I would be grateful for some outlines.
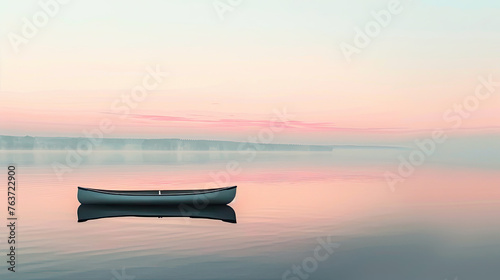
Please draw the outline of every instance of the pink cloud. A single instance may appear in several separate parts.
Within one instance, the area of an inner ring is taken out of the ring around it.
[[[364,128],[340,127],[331,122],[309,122],[294,120],[283,121],[279,120],[263,120],[241,119],[231,119],[227,118],[211,119],[205,118],[183,117],[176,116],[154,115],[132,114],[128,117],[140,120],[145,120],[153,122],[166,122],[199,125],[221,128],[255,127],[266,127],[272,125],[277,127],[280,126],[285,126],[289,128],[300,130],[328,131],[347,132],[386,132],[405,131],[405,128]]]
[[[401,133],[405,134],[418,133],[427,133],[435,131],[437,128],[422,128],[418,129],[414,128],[396,127],[371,127],[367,128],[351,127],[341,127],[332,122],[310,122],[295,120],[282,121],[278,120],[261,120],[237,118],[212,118],[199,115],[191,115],[192,117],[187,117],[158,115],[132,114],[127,116],[133,119],[146,121],[152,124],[160,122],[161,123],[181,124],[184,126],[197,126],[226,129],[250,127],[268,127],[271,125],[278,127],[284,126],[288,129],[299,131],[330,132],[386,133]],[[459,131],[476,131],[499,130],[500,126],[484,126],[480,127],[464,127]],[[443,130],[449,130],[444,127]]]

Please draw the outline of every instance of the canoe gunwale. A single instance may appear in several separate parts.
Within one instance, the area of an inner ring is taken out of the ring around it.
[[[177,196],[196,195],[205,194],[224,191],[234,189],[238,187],[235,186],[220,188],[211,189],[191,190],[141,190],[134,191],[126,190],[107,190],[84,188],[79,186],[78,189],[80,190],[93,192],[111,195],[124,196],[151,196],[155,197],[164,196]],[[153,192],[150,194],[143,192]],[[161,195],[157,192],[162,191]]]

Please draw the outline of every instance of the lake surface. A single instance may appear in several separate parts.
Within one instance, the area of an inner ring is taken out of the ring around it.
[[[394,149],[355,149],[319,153],[297,152],[260,152],[253,157],[235,152],[185,152],[95,151],[64,175],[57,176],[52,166],[55,162],[66,163],[67,152],[33,151],[2,151],[0,161],[6,183],[8,164],[16,165],[17,197],[17,273],[8,272],[5,257],[0,272],[1,279],[229,279],[405,279],[497,279],[500,274],[500,170],[497,158],[477,163],[476,159],[458,160],[450,156],[437,157],[416,168],[415,173],[391,190],[384,176],[387,171],[395,172],[398,167],[397,156],[410,151]],[[130,217],[108,218],[78,222],[77,187],[118,189],[193,189],[217,187],[238,184],[236,200],[230,204],[236,215],[236,224],[210,219],[192,219],[181,217]],[[5,190],[0,197],[1,217],[7,224],[7,200]],[[1,251],[4,256],[7,248],[7,227],[1,226]]]

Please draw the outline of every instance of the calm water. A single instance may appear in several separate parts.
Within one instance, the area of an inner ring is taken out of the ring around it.
[[[8,272],[4,260],[0,272],[0,279],[307,279],[420,279],[497,279],[500,274],[500,180],[498,164],[494,162],[476,163],[474,159],[453,164],[453,158],[434,159],[417,168],[416,172],[392,192],[384,179],[384,172],[397,170],[397,155],[407,153],[402,150],[353,150],[328,153],[260,153],[252,160],[238,153],[114,152],[95,152],[71,172],[58,179],[51,166],[55,162],[65,163],[66,152],[2,152],[0,160],[5,179],[9,163],[17,166],[18,226],[17,273]],[[139,217],[105,218],[78,223],[77,211],[79,204],[76,197],[77,186],[116,189],[190,189],[216,187],[216,180],[223,181],[223,185],[238,185],[237,198],[231,205],[236,215],[237,224],[210,219]],[[7,227],[1,226],[1,250],[4,255],[7,248]],[[0,204],[2,223],[6,222],[6,195],[2,192]],[[238,174],[228,174],[227,163],[239,165]]]

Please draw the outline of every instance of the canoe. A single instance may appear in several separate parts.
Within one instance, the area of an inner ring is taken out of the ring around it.
[[[94,220],[107,218],[130,217],[156,217],[160,218],[167,217],[178,217],[202,219],[211,219],[231,223],[236,223],[236,215],[234,209],[227,205],[209,205],[203,208],[198,209],[194,207],[186,206],[157,206],[135,205],[93,205],[81,204],[77,210],[78,222],[85,222],[89,220]]]
[[[222,205],[229,204],[235,198],[236,192],[236,185],[231,187],[210,189],[194,190],[152,190],[136,191],[114,190],[107,190],[93,189],[78,187],[78,199],[81,204],[102,205],[118,205],[122,204],[135,205],[192,205],[199,206],[196,208],[201,208],[207,205]]]

